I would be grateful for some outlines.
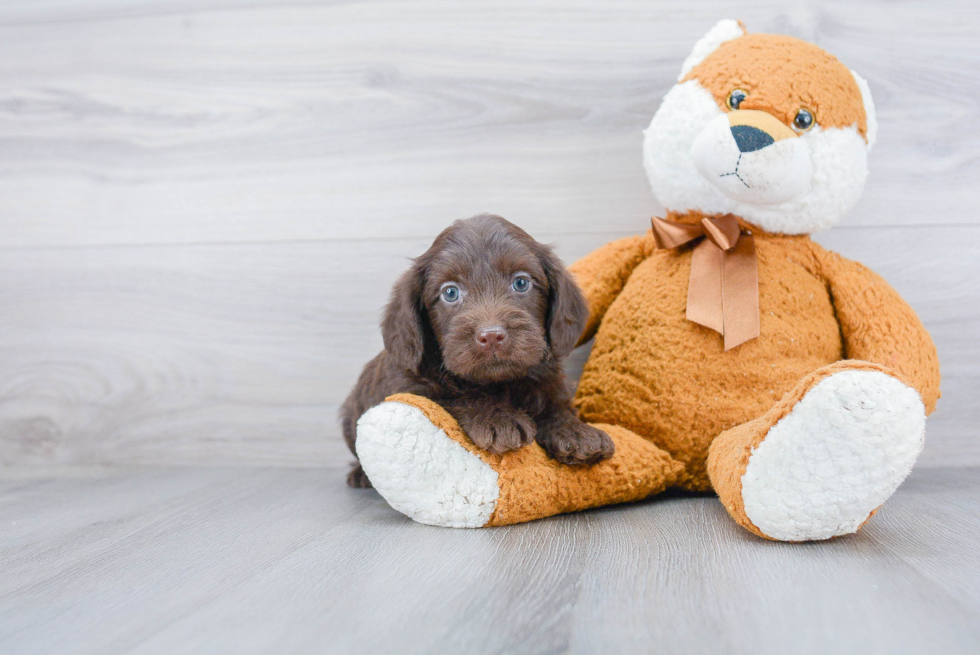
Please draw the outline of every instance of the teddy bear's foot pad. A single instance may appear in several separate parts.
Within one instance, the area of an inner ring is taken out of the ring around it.
[[[892,376],[876,371],[846,370],[826,377],[809,390],[790,412],[770,428],[765,438],[752,452],[741,481],[745,513],[755,526],[769,538],[787,541],[819,540],[855,532],[897,488],[909,473],[923,446],[925,420],[924,407],[917,392]]]
[[[358,458],[376,490],[395,509],[420,523],[449,527],[477,528],[486,525],[492,515],[499,495],[498,474],[476,455],[468,451],[437,426],[419,408],[389,400],[369,410],[358,421],[356,446]]]

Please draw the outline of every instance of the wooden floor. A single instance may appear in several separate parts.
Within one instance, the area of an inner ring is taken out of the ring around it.
[[[967,468],[919,469],[860,534],[823,543],[799,545],[764,542],[733,525],[715,497],[670,497],[505,528],[469,531],[419,526],[391,510],[373,490],[347,490],[340,469],[150,469],[0,480],[0,652],[5,653],[438,653],[980,653],[980,470]]]
[[[487,211],[503,214],[571,262],[612,240],[647,231],[651,214],[663,215],[642,169],[642,135],[696,41],[721,18],[741,18],[750,31],[787,34],[815,42],[867,78],[877,102],[880,129],[864,197],[838,226],[816,236],[822,245],[871,267],[897,289],[920,316],[938,345],[943,391],[920,464],[980,466],[980,348],[980,156],[980,1],[884,2],[880,0],[561,0],[468,0],[464,2],[421,0],[37,0],[0,5],[0,466],[332,466],[347,460],[335,413],[365,363],[381,349],[378,315],[395,280],[451,220]]]

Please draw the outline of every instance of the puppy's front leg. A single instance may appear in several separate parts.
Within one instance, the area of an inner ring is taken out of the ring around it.
[[[614,454],[615,444],[606,433],[580,420],[571,407],[559,407],[551,414],[539,421],[536,439],[549,456],[560,462],[571,465],[590,465],[609,458]]]
[[[475,445],[492,453],[499,454],[518,449],[528,444],[534,439],[536,432],[536,425],[529,415],[505,403],[491,399],[461,399],[441,403],[445,409],[451,413]]]

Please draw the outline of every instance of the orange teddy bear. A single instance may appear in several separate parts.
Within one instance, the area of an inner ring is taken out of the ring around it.
[[[923,445],[925,418],[940,397],[936,348],[915,313],[884,280],[866,268],[823,249],[807,235],[836,223],[859,197],[867,175],[867,154],[876,136],[875,112],[867,82],[815,45],[785,36],[746,33],[738,21],[722,20],[697,43],[645,133],[644,162],[655,194],[667,209],[666,218],[655,218],[650,233],[607,244],[570,267],[592,307],[584,339],[596,338],[574,401],[583,419],[606,431],[617,444],[613,458],[589,468],[567,467],[549,459],[536,443],[500,456],[476,449],[448,414],[431,401],[408,395],[395,396],[364,414],[358,425],[358,457],[376,488],[394,508],[423,523],[456,527],[504,525],[581,509],[643,498],[672,487],[717,493],[734,520],[759,536],[788,542],[824,539],[857,531],[908,475]]]

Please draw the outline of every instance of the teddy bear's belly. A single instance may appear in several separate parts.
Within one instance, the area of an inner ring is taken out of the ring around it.
[[[761,336],[725,353],[722,335],[685,319],[691,251],[676,253],[657,252],[638,267],[604,317],[578,388],[576,403],[587,422],[620,424],[651,440],[687,465],[686,488],[710,490],[706,467],[707,451],[713,439],[722,431],[761,415],[808,373],[842,358],[841,334],[825,284],[792,259],[764,243],[758,243]]]

